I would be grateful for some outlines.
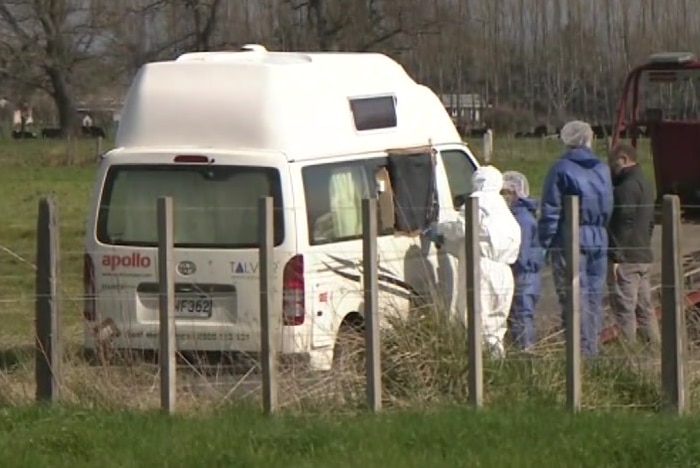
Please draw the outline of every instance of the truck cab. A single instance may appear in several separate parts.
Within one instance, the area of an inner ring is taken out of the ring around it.
[[[688,52],[665,52],[651,55],[646,62],[634,68],[625,80],[623,93],[619,101],[612,141],[613,146],[622,138],[629,137],[632,145],[636,147],[641,138],[649,137],[658,201],[666,194],[678,194],[686,213],[694,211],[693,207],[700,206],[700,63],[695,54]]]

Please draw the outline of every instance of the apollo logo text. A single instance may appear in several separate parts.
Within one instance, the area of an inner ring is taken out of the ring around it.
[[[152,263],[151,258],[147,256],[144,256],[137,252],[135,252],[129,255],[107,255],[102,258],[102,266],[112,271],[114,271],[119,268],[128,268],[145,269],[150,267]]]

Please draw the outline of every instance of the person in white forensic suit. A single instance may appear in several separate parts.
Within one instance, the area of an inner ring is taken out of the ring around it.
[[[474,191],[469,195],[478,199],[478,214],[481,276],[480,287],[480,298],[483,338],[488,350],[496,357],[505,357],[504,339],[507,331],[507,319],[510,309],[514,291],[514,282],[511,265],[517,261],[521,240],[521,230],[505,200],[500,193],[503,187],[503,174],[494,166],[485,166],[476,170],[473,176]],[[444,220],[438,223],[433,234],[439,241],[449,254],[457,256],[460,262],[464,261],[463,257],[465,237],[465,215],[463,206],[458,214],[451,219]],[[458,289],[457,307],[460,320],[466,325],[466,303],[464,287]],[[459,267],[459,285],[465,285],[464,268]]]

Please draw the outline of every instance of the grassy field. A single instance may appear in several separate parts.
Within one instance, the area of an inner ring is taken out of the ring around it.
[[[475,413],[459,408],[448,408],[431,412],[323,417],[282,416],[270,419],[244,409],[229,408],[214,414],[169,418],[150,413],[111,413],[70,410],[17,409],[4,411],[0,416],[0,444],[4,466],[13,467],[187,467],[393,467],[520,467],[684,467],[695,466],[700,457],[700,427],[695,420],[626,413],[591,413],[574,416],[550,409],[520,407]]]
[[[475,414],[450,406],[447,410],[392,414],[375,418],[365,415],[337,416],[360,408],[363,392],[361,379],[347,384],[355,399],[341,406],[321,407],[312,393],[293,407],[308,411],[313,417],[286,414],[271,421],[246,408],[226,407],[227,394],[217,394],[214,408],[197,392],[182,391],[177,394],[184,415],[169,419],[154,414],[111,411],[127,407],[152,408],[157,402],[157,376],[150,370],[88,369],[72,362],[63,383],[65,400],[79,406],[54,410],[24,407],[32,398],[32,365],[35,231],[38,199],[51,193],[58,197],[61,232],[61,282],[64,335],[69,345],[80,343],[83,239],[87,204],[95,168],[95,142],[86,142],[0,141],[0,206],[5,219],[0,228],[0,368],[0,436],[4,466],[300,466],[547,466],[687,466],[700,455],[699,430],[691,420],[674,420],[637,412],[586,414],[574,419],[558,411],[563,400],[565,384],[561,354],[554,350],[546,359],[520,359],[485,363],[486,404],[498,410]],[[461,332],[443,324],[408,324],[385,338],[384,383],[387,405],[397,408],[439,408],[466,402],[466,346]],[[659,408],[658,371],[649,369],[638,354],[627,353],[585,366],[584,403],[587,408]],[[496,140],[493,163],[503,170],[520,170],[528,176],[534,194],[539,193],[547,168],[562,150],[556,140]],[[481,145],[477,140],[471,144],[478,155]],[[650,168],[648,155],[643,151],[644,166]]]

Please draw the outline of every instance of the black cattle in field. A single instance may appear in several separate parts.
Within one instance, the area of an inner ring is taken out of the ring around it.
[[[481,138],[485,135],[488,130],[488,128],[477,128],[475,129],[470,129],[468,132],[468,136],[471,138]]]
[[[599,139],[605,139],[611,137],[615,134],[614,125],[610,124],[601,124],[597,125],[592,125],[591,127],[596,138]],[[629,138],[629,133],[628,129],[623,127],[619,132],[618,135],[619,138]],[[640,129],[640,135],[642,135],[646,132]]]
[[[535,127],[533,132],[535,137],[543,138],[547,136],[548,134],[548,127],[545,125],[539,125]]]
[[[13,139],[35,139],[37,138],[37,134],[33,132],[16,130],[12,130],[11,134]]]
[[[603,139],[614,136],[614,125],[610,124],[600,124],[598,125],[592,125],[591,127],[596,138]],[[619,131],[618,137],[623,138],[628,138],[628,132],[626,128],[624,128]]]
[[[61,129],[59,128],[43,128],[41,131],[41,137],[47,139],[56,139],[61,138]]]
[[[95,126],[82,126],[82,135],[93,138],[99,138],[97,137],[105,138],[106,136],[105,131],[101,127]]]
[[[605,130],[606,130],[604,125],[591,125],[591,128],[596,139],[604,139],[607,135]]]
[[[549,129],[548,129],[547,125],[539,125],[532,128],[532,131],[526,132],[516,132],[514,136],[517,138],[544,138],[548,136]]]

